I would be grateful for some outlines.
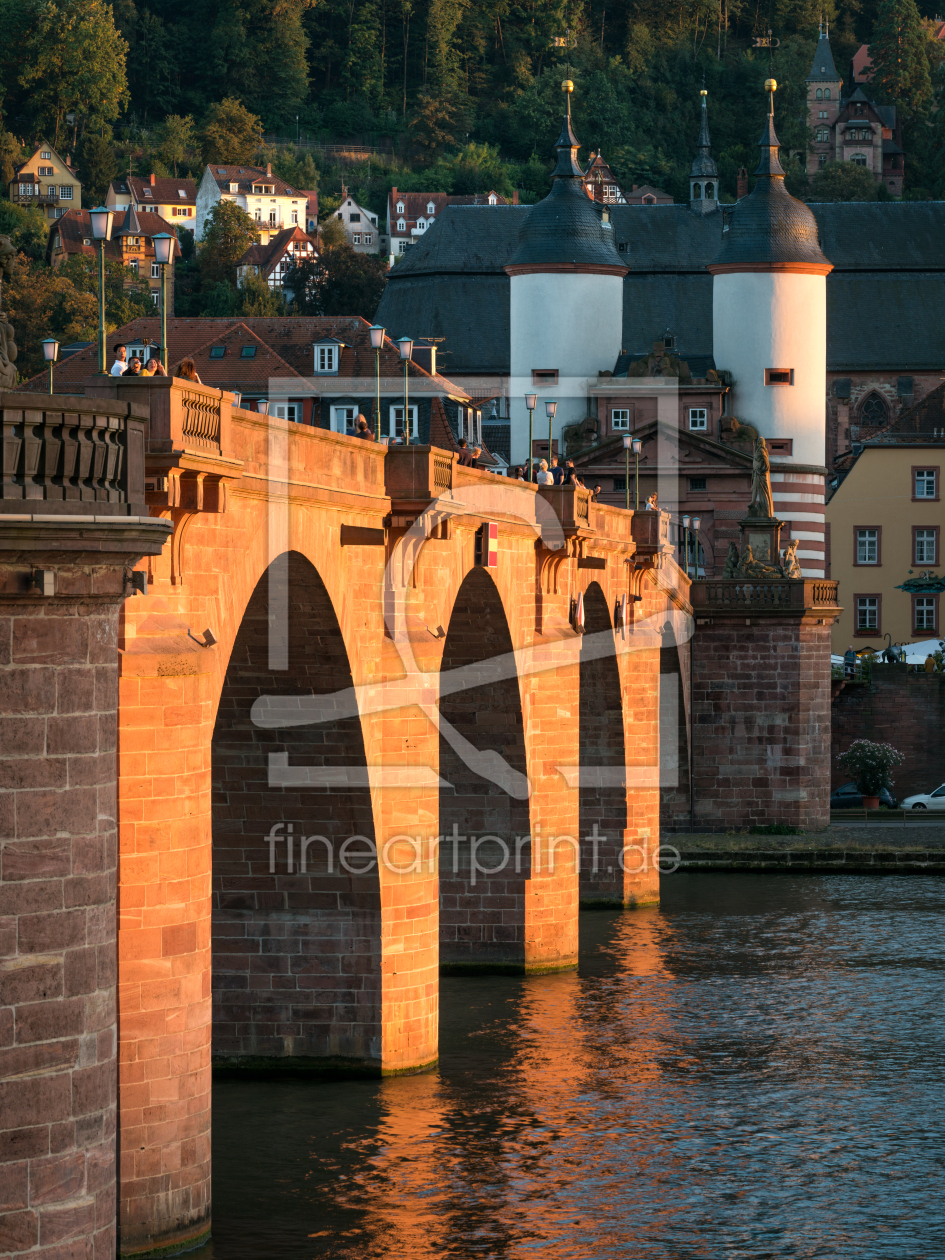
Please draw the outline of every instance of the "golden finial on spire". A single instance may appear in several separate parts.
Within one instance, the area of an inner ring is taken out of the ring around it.
[[[561,84],[561,89],[564,93],[571,94],[574,90],[574,83],[569,79],[564,79]]]

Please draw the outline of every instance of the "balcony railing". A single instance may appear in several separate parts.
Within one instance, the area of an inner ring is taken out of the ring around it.
[[[42,191],[35,185],[31,192],[22,192],[18,191],[14,193],[12,199],[14,203],[23,205],[50,206],[57,206],[60,200],[58,194],[54,191]]]

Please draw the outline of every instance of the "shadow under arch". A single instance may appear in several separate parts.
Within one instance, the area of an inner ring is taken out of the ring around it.
[[[440,965],[442,972],[525,972],[525,892],[531,873],[530,818],[528,798],[513,798],[501,787],[471,771],[441,733],[439,740],[440,812]],[[526,752],[520,690],[515,676],[440,697],[440,715],[477,749],[497,751],[512,769],[526,776]],[[491,577],[483,569],[473,569],[465,578],[457,594],[450,619],[441,664],[443,673],[513,652],[513,645],[501,597]]]
[[[581,854],[579,893],[582,908],[604,908],[625,905],[624,874],[620,861],[627,825],[627,788],[619,782],[626,763],[622,693],[620,674],[615,654],[598,655],[584,650],[591,643],[590,636],[613,630],[608,604],[599,583],[593,582],[584,593],[585,634],[580,657],[579,742],[579,819]]]
[[[270,570],[263,572],[246,606],[226,671],[212,739],[212,828],[213,1056],[217,1066],[240,1070],[291,1070],[345,1066],[380,1072],[381,1039],[380,898],[377,864],[355,858],[356,851],[370,852],[364,842],[347,847],[347,867],[339,860],[345,839],[359,835],[374,843],[374,822],[360,719],[358,715],[316,725],[261,730],[251,719],[252,704],[262,695],[312,695],[350,688],[353,680],[343,637],[329,594],[311,561],[293,551],[275,561],[288,581],[288,669],[270,669]]]

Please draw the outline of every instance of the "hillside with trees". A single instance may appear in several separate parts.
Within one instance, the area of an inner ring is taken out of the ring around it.
[[[654,183],[682,201],[698,129],[699,89],[706,86],[722,200],[734,200],[736,169],[753,166],[764,110],[763,82],[771,74],[779,81],[775,114],[791,191],[804,198],[853,200],[888,194],[845,164],[832,164],[808,182],[802,161],[812,139],[804,97],[821,15],[830,20],[831,48],[843,75],[860,44],[870,45],[877,101],[897,104],[907,156],[905,198],[944,197],[945,41],[933,38],[935,4],[908,0],[505,0],[193,0],[0,0],[0,170],[5,188],[16,162],[41,135],[77,161],[86,206],[102,201],[110,180],[131,173],[200,177],[206,162],[269,163],[294,187],[319,190],[321,219],[327,220],[339,204],[342,183],[383,221],[389,188],[464,194],[494,190],[530,203],[546,194],[562,104],[560,82],[567,73],[575,81],[574,124],[586,157],[599,148],[624,185]],[[262,292],[237,292],[232,258],[223,263],[184,243],[184,260],[178,267],[177,312],[194,315],[274,308],[282,299]],[[12,231],[24,265],[41,271],[45,226],[2,201],[0,231]],[[352,262],[336,241],[331,304],[343,302],[346,281],[362,307],[378,282],[367,265]],[[77,327],[86,304],[75,299],[63,326]],[[780,44],[772,50],[753,46],[770,28]],[[358,160],[325,146],[366,148]]]

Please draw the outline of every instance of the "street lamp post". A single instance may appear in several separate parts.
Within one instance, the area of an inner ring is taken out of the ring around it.
[[[629,482],[629,457],[631,449],[634,445],[634,440],[628,435],[624,435],[622,440],[625,453],[625,509],[629,510],[630,505]]]
[[[381,435],[380,396],[380,380],[379,361],[380,351],[384,343],[385,330],[382,326],[374,325],[369,329],[372,348],[375,352],[376,362],[376,391],[375,424],[374,429],[376,440],[380,440]]]
[[[408,404],[408,367],[412,354],[413,340],[405,336],[397,340],[400,356],[404,364],[404,414],[403,418],[404,432],[404,445],[410,445],[410,432]]]
[[[161,318],[161,361],[165,374],[168,370],[167,323],[166,277],[166,269],[173,255],[174,236],[163,232],[154,235],[152,239],[155,252],[155,260],[160,266],[160,296]]]
[[[552,437],[553,421],[555,417],[557,405],[557,400],[546,400],[545,405],[546,413],[549,423],[549,443],[548,466],[550,471],[552,455]]]
[[[99,374],[107,374],[106,357],[105,312],[105,281],[104,244],[111,239],[113,220],[113,212],[103,205],[89,211],[92,237],[99,245]]]
[[[698,516],[694,516],[691,521],[693,544],[694,561],[693,566],[694,571],[693,575],[696,580],[699,576],[698,567],[699,540],[698,536],[701,523],[701,518]]]
[[[533,460],[533,428],[534,412],[537,406],[537,393],[525,394],[526,406],[529,412],[529,438],[527,464],[527,475],[526,480],[530,483],[533,479],[533,472],[532,468]]]
[[[683,528],[684,561],[685,575],[689,578],[689,535],[690,517],[686,514],[681,517]]]
[[[41,343],[43,350],[44,358],[48,365],[49,377],[49,394],[53,394],[53,367],[58,355],[59,344],[57,340],[52,338],[46,338]]]
[[[642,441],[639,439],[633,439],[632,444],[632,448],[635,458],[635,511],[639,511],[639,458],[642,448]]]

